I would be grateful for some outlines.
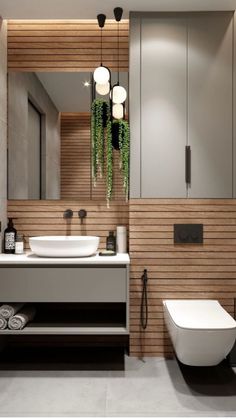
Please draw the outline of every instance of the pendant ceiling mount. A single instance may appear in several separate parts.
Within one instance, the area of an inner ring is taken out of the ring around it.
[[[106,19],[106,15],[104,14],[98,14],[97,17],[98,24],[101,29],[104,27]]]
[[[120,22],[123,14],[123,9],[120,7],[116,7],[115,9],[114,7],[114,12],[115,20],[118,22]]]

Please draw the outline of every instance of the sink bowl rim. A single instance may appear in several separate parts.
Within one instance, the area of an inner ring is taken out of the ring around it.
[[[79,240],[84,241],[89,239],[90,240],[99,239],[99,236],[32,236],[34,237],[30,237],[29,240],[42,241],[47,241],[49,242],[56,241],[60,242],[65,241],[75,241]]]

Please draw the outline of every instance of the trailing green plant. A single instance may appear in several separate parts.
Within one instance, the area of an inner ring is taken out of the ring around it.
[[[92,109],[91,122],[91,127],[92,149],[92,177],[95,186],[97,180],[98,172],[101,178],[104,173],[104,151],[105,133],[108,122],[110,118],[110,109],[109,105],[105,100],[99,99],[95,99],[92,104],[91,111]]]
[[[124,120],[116,120],[118,121],[113,121],[113,124],[117,124],[118,126],[118,143],[120,154],[120,168],[122,172],[123,178],[123,184],[126,200],[128,200],[129,188],[129,162],[130,140],[130,134],[129,125],[128,121]]]
[[[120,150],[120,167],[123,177],[123,184],[126,200],[128,200],[129,188],[129,143],[130,139],[129,124],[126,120],[117,120],[111,121],[110,107],[108,103],[101,99],[95,99],[92,104],[91,127],[92,149],[92,176],[95,187],[96,185],[98,174],[102,177],[104,173],[104,167],[106,167],[106,196],[108,208],[112,197],[113,189],[113,147]]]
[[[106,193],[107,205],[109,208],[109,204],[112,197],[113,187],[113,157],[112,136],[112,124],[110,119],[107,125],[106,140]]]

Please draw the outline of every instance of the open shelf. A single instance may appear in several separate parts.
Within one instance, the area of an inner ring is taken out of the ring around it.
[[[60,325],[46,324],[38,324],[31,323],[22,330],[12,330],[6,329],[0,331],[0,335],[19,335],[17,334],[26,335],[30,335],[39,334],[46,335],[44,334],[67,335],[101,335],[99,334],[106,335],[128,335],[128,330],[124,327],[106,327],[108,326],[100,327],[96,326],[92,327],[83,327],[67,325],[63,325],[59,326]]]
[[[126,307],[124,303],[35,303],[36,315],[33,322],[28,323],[24,329],[20,330],[0,330],[0,335],[128,335],[128,329],[126,323]]]

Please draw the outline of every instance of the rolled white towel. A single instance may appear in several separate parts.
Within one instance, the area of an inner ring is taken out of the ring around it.
[[[4,317],[0,316],[0,330],[3,330],[7,328],[7,321]]]
[[[29,321],[32,321],[35,315],[36,311],[34,307],[32,306],[26,306],[16,314],[9,319],[8,324],[9,329],[14,330],[20,330],[24,328]]]
[[[24,304],[22,303],[13,303],[11,304],[3,304],[0,308],[0,316],[1,316],[6,319],[8,319],[13,316],[22,308]]]

